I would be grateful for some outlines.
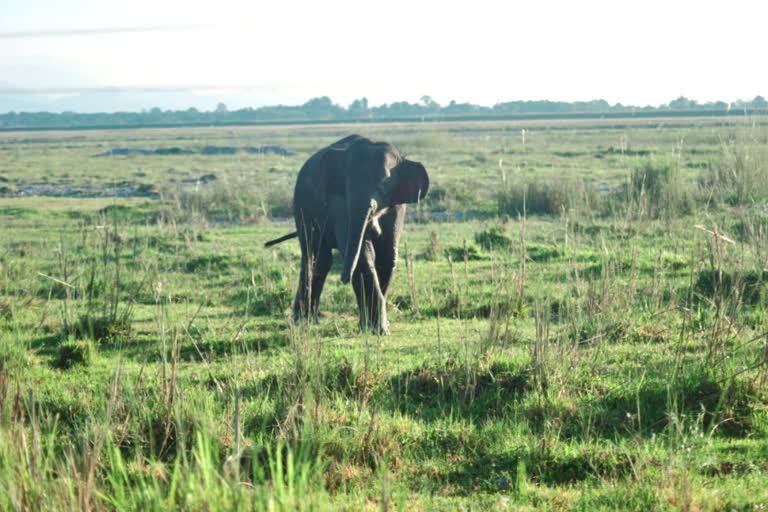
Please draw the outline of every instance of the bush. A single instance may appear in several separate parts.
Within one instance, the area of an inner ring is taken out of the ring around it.
[[[202,255],[190,258],[184,264],[184,270],[189,273],[210,272],[215,272],[219,273],[227,271],[230,267],[231,261],[230,257],[226,255],[216,254],[212,254],[210,255]]]
[[[447,211],[452,212],[463,211],[467,209],[469,205],[477,205],[482,202],[482,199],[477,186],[471,179],[459,179],[446,183],[431,184],[429,193],[424,200],[424,204],[427,209],[433,211]]]
[[[451,258],[455,262],[464,261],[466,254],[466,259],[470,261],[476,261],[488,259],[488,258],[475,244],[466,244],[466,246],[453,246],[446,248],[444,252],[446,256]]]
[[[562,250],[556,247],[532,243],[526,245],[526,253],[529,259],[536,262],[544,262],[564,256]]]
[[[228,297],[227,302],[233,306],[242,307],[251,315],[260,316],[282,316],[287,308],[289,308],[293,299],[293,293],[287,281],[287,277],[278,266],[274,266],[267,261],[262,261],[256,268],[252,269],[249,282],[237,287],[237,291]]]
[[[475,234],[475,242],[482,248],[486,250],[501,249],[506,249],[510,248],[512,244],[512,240],[507,236],[502,228],[497,226],[495,226]]]
[[[570,207],[567,193],[564,187],[551,183],[532,180],[525,183],[512,184],[497,194],[497,203],[499,212],[512,215],[521,214],[541,214],[558,215]]]
[[[506,183],[496,195],[498,211],[509,215],[530,214],[561,215],[565,212],[574,210],[588,213],[600,203],[600,198],[596,193],[587,183],[570,178],[556,177],[547,181],[532,179],[525,181],[511,181]]]
[[[716,203],[724,203],[732,205],[746,205],[758,202],[768,201],[768,152],[763,148],[758,148],[745,144],[733,144],[725,147],[720,159],[710,164],[699,178],[699,186]]]
[[[626,200],[629,210],[635,210],[639,218],[667,218],[682,214],[690,214],[694,208],[694,199],[689,186],[683,183],[677,163],[649,158],[632,170],[626,188]]]
[[[760,243],[764,237],[768,236],[768,213],[763,214],[759,212],[754,212],[746,215],[735,222],[730,228],[732,233],[739,241],[747,243],[754,242]]]
[[[267,217],[269,210],[267,201],[272,200],[287,201],[286,196],[265,192],[258,182],[251,179],[238,178],[217,180],[193,187],[188,185],[166,190],[163,195],[166,200],[166,208],[158,213],[161,220],[168,221],[172,219],[178,222],[190,222],[199,220],[258,223]],[[278,211],[286,211],[289,206],[281,205]]]
[[[65,370],[77,366],[90,366],[93,361],[95,353],[95,348],[92,340],[84,340],[76,341],[71,339],[58,347],[56,358],[53,360],[52,365],[57,368]]]
[[[7,297],[0,301],[0,319],[8,321],[12,320],[14,315],[14,309],[12,304],[10,298]]]
[[[77,340],[90,339],[98,341],[108,340],[115,341],[128,337],[131,332],[131,318],[130,309],[121,314],[101,316],[97,316],[90,314],[83,315],[75,322],[66,326],[64,334],[67,336],[74,336]]]
[[[761,297],[765,297],[768,286],[768,271],[757,272],[753,271],[732,272],[708,270],[698,272],[694,286],[695,291],[703,296],[712,298],[718,295],[725,297],[729,297],[735,293],[739,295],[744,303],[752,305],[761,303]]]
[[[282,315],[286,309],[290,306],[293,298],[292,292],[283,286],[278,285],[271,288],[261,287],[255,291],[255,296],[251,298],[249,309],[249,313],[256,316],[263,316]]]

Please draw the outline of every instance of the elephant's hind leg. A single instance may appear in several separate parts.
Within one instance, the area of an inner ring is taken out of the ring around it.
[[[302,250],[301,267],[298,286],[293,307],[293,319],[295,323],[301,319],[308,320],[312,318],[316,323],[318,319],[319,301],[326,277],[331,267],[332,259],[331,245],[321,238],[314,243],[302,244]]]
[[[310,301],[309,308],[311,315],[316,323],[319,319],[319,310],[320,298],[326,278],[330,270],[332,263],[332,251],[329,243],[322,243],[316,254],[314,263],[314,270],[312,274],[310,293]]]

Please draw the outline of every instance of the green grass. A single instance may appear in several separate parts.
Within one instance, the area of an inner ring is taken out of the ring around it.
[[[161,199],[0,197],[0,509],[231,510],[413,509],[418,510],[758,510],[768,503],[768,253],[766,249],[765,128],[702,120],[699,126],[612,126],[604,123],[528,124],[524,141],[515,123],[366,125],[369,134],[392,141],[428,167],[435,193],[409,218],[389,307],[393,334],[385,339],[359,334],[353,291],[340,283],[338,254],[322,297],[320,324],[294,327],[287,319],[298,275],[299,247],[289,242],[266,251],[261,244],[293,228],[284,218],[296,172],[310,152],[347,133],[347,127],[221,128],[3,135],[0,168],[10,184],[43,182],[102,183],[130,180],[162,190]],[[294,157],[240,155],[90,158],[109,147],[210,145],[280,144],[299,153]],[[205,189],[182,187],[181,179],[213,173],[218,179]]]

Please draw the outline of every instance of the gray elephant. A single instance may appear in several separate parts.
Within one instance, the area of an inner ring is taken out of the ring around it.
[[[384,142],[376,142],[358,135],[351,135],[319,151],[309,158],[299,172],[295,188],[293,207],[297,231],[266,243],[265,248],[297,236],[301,247],[301,271],[293,308],[294,321],[312,318],[317,321],[320,295],[332,263],[332,248],[338,248],[343,254],[342,283],[352,282],[360,314],[360,327],[381,334],[389,334],[389,324],[386,313],[386,299],[397,262],[398,246],[404,223],[406,203],[416,203],[426,196],[430,181],[422,163],[405,159],[394,146]]]

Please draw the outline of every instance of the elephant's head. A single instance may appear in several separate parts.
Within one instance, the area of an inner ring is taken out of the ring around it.
[[[390,208],[400,204],[416,203],[426,196],[429,186],[429,179],[425,168],[421,163],[402,158],[395,148],[387,144],[365,142],[353,144],[347,152],[344,165],[344,183],[348,217],[348,227],[341,279],[343,283],[348,283],[357,265],[366,230],[369,226],[378,231],[378,218]]]

